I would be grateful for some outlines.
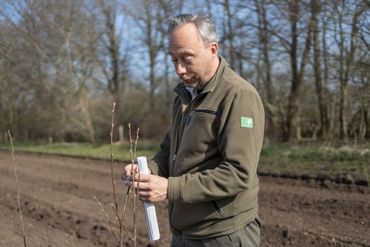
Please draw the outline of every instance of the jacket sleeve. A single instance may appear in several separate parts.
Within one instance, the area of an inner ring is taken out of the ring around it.
[[[179,177],[169,177],[168,196],[169,200],[191,203],[221,199],[235,195],[240,192],[252,188],[257,182],[257,167],[263,140],[264,124],[264,112],[261,100],[255,89],[245,88],[242,90],[236,90],[227,94],[225,103],[220,106],[220,118],[219,127],[217,133],[217,144],[222,160],[215,168],[199,172],[185,174]]]
[[[151,172],[151,174],[161,176],[167,178],[168,178],[169,174],[168,162],[170,153],[170,142],[169,131],[165,136],[161,144],[160,145],[160,150],[149,163],[149,168]]]

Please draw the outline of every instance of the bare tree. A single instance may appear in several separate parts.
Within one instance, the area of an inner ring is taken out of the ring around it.
[[[261,57],[262,63],[262,68],[259,66],[257,66],[258,73],[262,78],[263,83],[266,94],[264,95],[266,96],[264,100],[265,104],[265,108],[267,112],[267,136],[271,137],[275,132],[276,124],[274,119],[276,118],[276,110],[274,96],[272,81],[272,67],[270,59],[271,45],[271,35],[268,28],[268,22],[267,15],[266,4],[265,0],[260,1],[254,0],[255,10],[257,17],[257,28],[259,45],[258,48],[259,57]],[[259,61],[257,64],[259,65]]]
[[[318,101],[318,105],[320,116],[320,125],[321,135],[324,139],[327,137],[329,130],[329,123],[327,107],[327,103],[325,95],[327,95],[326,91],[326,87],[322,81],[321,50],[319,38],[319,22],[318,16],[320,12],[320,2],[317,0],[311,0],[312,30],[312,37],[313,49],[314,65],[313,63],[316,91]]]
[[[103,0],[96,0],[97,6],[96,11],[98,15],[96,25],[99,27],[101,35],[101,41],[103,45],[103,50],[101,50],[99,55],[100,59],[100,67],[104,74],[108,90],[111,94],[114,102],[116,102],[116,112],[120,113],[121,104],[120,103],[120,95],[124,89],[129,76],[128,75],[128,68],[129,54],[130,47],[126,40],[123,40],[122,37],[127,34],[126,30],[123,30],[125,27],[124,23],[126,19],[122,12],[123,5],[122,1],[118,0],[105,1]],[[92,13],[95,14],[94,10]]]
[[[33,109],[29,114],[28,129],[32,129],[33,134],[37,133],[41,136],[58,136],[62,137],[66,134],[81,131],[81,135],[86,134],[93,143],[95,139],[92,118],[90,114],[87,82],[91,79],[92,70],[96,63],[94,48],[96,36],[85,12],[81,1],[37,1],[26,1],[24,5],[9,1],[6,7],[12,14],[5,12],[0,12],[10,25],[19,39],[12,57],[15,69],[19,70],[18,78],[14,77],[10,79],[15,83],[25,82],[24,84],[27,89],[21,99],[27,101],[28,105],[33,104],[31,108],[24,105],[23,114],[29,108]],[[23,52],[21,57],[15,52]],[[18,122],[23,124],[27,122],[23,121]],[[33,122],[37,126],[31,126]],[[19,15],[14,18],[14,14]],[[37,116],[37,120],[32,115]]]
[[[234,38],[235,40],[234,28],[232,23],[233,15],[234,13],[231,12],[231,8],[229,0],[224,0],[223,2],[224,18],[223,16],[224,37],[224,41],[228,43],[228,45],[224,47],[227,49],[228,56],[228,60],[230,64],[231,67],[235,69],[237,60],[235,54],[235,44]]]
[[[349,112],[348,103],[348,87],[351,74],[353,70],[353,65],[355,60],[355,56],[357,47],[359,26],[358,26],[360,18],[367,8],[368,7],[365,1],[355,1],[355,5],[351,19],[350,28],[350,32],[349,37],[346,34],[345,26],[346,24],[344,15],[346,14],[345,10],[346,10],[348,6],[346,1],[342,0],[338,4],[334,4],[335,13],[338,17],[338,21],[336,25],[338,29],[335,37],[339,50],[339,71],[340,93],[340,110],[339,114],[340,132],[340,136],[344,141],[348,141],[348,116]],[[347,41],[348,37],[349,39],[349,44]]]
[[[143,56],[147,58],[148,63],[148,67],[149,95],[149,103],[151,111],[156,110],[155,92],[160,82],[158,80],[160,76],[158,72],[159,60],[161,57],[166,56],[165,51],[165,46],[167,31],[167,26],[166,19],[182,8],[182,1],[154,0],[156,1],[146,0],[141,0],[134,3],[134,8],[132,2],[127,5],[125,9],[128,14],[132,17],[139,30],[138,38],[144,50]]]
[[[136,125],[140,124],[143,136],[151,137],[160,136],[158,129],[165,130],[168,124],[169,105],[173,96],[171,90],[176,80],[166,48],[167,44],[167,18],[185,10],[196,12],[211,11],[219,28],[221,54],[240,75],[250,78],[262,95],[267,115],[267,137],[281,137],[284,141],[312,136],[320,129],[319,136],[329,141],[335,138],[363,140],[369,137],[369,34],[369,2],[365,0],[291,0],[287,1],[255,0],[243,1],[239,0],[195,1],[142,0],[131,2],[124,0],[65,1],[49,0],[2,0],[0,4],[0,112],[0,129],[12,129],[17,138],[44,139],[51,137],[61,140],[87,140],[94,142],[106,138],[108,123],[105,110],[111,105],[111,97],[117,104],[118,122],[131,122]],[[154,119],[150,124],[142,124],[148,117]],[[317,97],[310,97],[305,91],[314,93]]]
[[[312,29],[312,20],[308,25],[306,35],[303,46],[303,51],[300,58],[298,58],[299,46],[299,39],[298,22],[300,18],[301,14],[301,8],[302,8],[300,0],[291,0],[288,4],[290,27],[291,31],[290,36],[290,47],[289,51],[291,66],[291,87],[289,97],[288,113],[286,121],[286,132],[284,133],[283,140],[288,141],[291,137],[295,137],[298,141],[301,137],[300,128],[300,104],[301,90],[303,83],[304,78],[304,74],[306,66],[311,45],[311,39],[310,37]]]

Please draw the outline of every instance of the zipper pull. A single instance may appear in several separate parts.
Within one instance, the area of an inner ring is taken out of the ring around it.
[[[216,202],[215,201],[211,201],[214,207],[219,215],[223,215],[224,214],[224,210],[218,206]]]
[[[176,159],[176,154],[174,154],[172,161],[174,162]]]

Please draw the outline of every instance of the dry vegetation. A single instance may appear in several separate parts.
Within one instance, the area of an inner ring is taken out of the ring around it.
[[[360,143],[370,139],[370,120],[369,45],[370,25],[368,1],[364,0],[337,1],[302,0],[274,1],[263,0],[186,1],[123,1],[113,0],[73,1],[44,0],[16,1],[3,0],[0,4],[0,112],[0,132],[11,129],[17,141],[88,141],[94,143],[107,143],[110,116],[108,110],[112,101],[116,102],[117,123],[125,127],[130,121],[135,128],[140,125],[143,138],[161,138],[168,128],[170,108],[173,97],[172,89],[177,81],[166,46],[166,23],[165,18],[176,13],[193,11],[210,12],[218,25],[221,54],[239,74],[251,80],[261,94],[266,110],[267,126],[266,133],[267,139],[290,141],[312,139],[320,141],[355,141]]]

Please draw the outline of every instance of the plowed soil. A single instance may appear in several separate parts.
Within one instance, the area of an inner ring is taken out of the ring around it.
[[[16,153],[18,171],[20,195],[27,242],[27,246],[118,246],[117,242],[105,218],[93,196],[100,201],[114,226],[117,226],[111,206],[112,202],[112,185],[110,177],[110,163],[106,161],[74,158],[57,156]],[[260,215],[263,225],[261,246],[370,246],[370,196],[368,187],[334,184],[329,181],[319,182],[312,180],[306,181],[267,177],[261,177],[260,204]],[[0,151],[0,246],[23,246],[19,216],[17,208],[17,197],[12,158],[9,152]],[[168,228],[166,203],[160,203],[156,205],[162,240],[152,243],[148,241],[144,211],[140,201],[137,210],[138,246],[169,246],[171,235]],[[125,190],[119,180],[122,164],[115,163],[115,175],[119,192],[119,204],[123,205]],[[129,201],[125,224],[131,234],[133,229],[132,200]],[[125,235],[125,246],[133,246],[129,238]]]

